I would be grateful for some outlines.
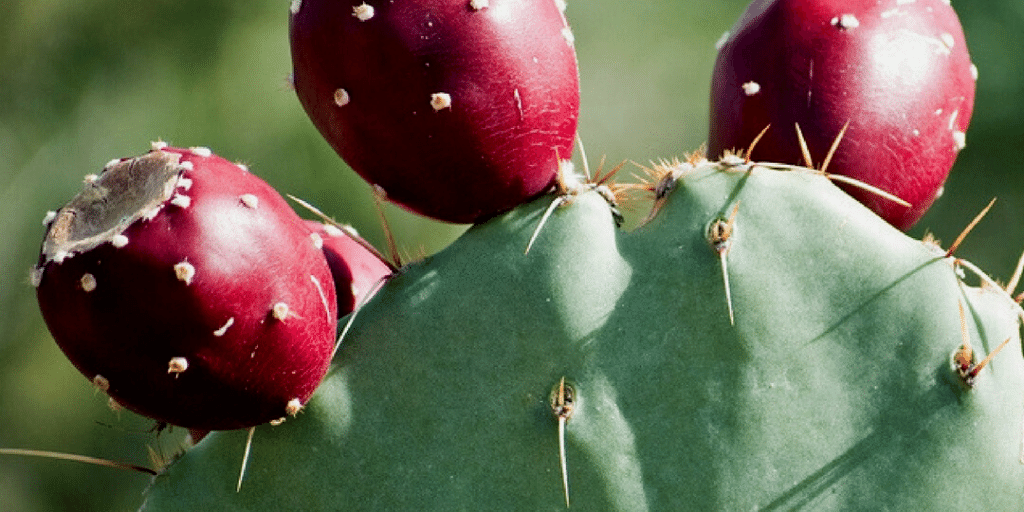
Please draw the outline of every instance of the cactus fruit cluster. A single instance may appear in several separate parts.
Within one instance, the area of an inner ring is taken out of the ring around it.
[[[824,158],[835,139],[844,133],[828,170],[850,176],[887,191],[911,203],[909,208],[855,189],[847,190],[892,224],[905,231],[922,216],[940,192],[947,175],[966,140],[965,133],[972,114],[977,68],[972,64],[961,25],[948,0],[887,1],[865,0],[755,0],[721,42],[712,80],[709,155],[717,157],[730,148],[745,148],[766,126],[771,126],[758,146],[757,159],[805,165],[804,153],[818,160]],[[802,155],[796,126],[807,141]]]
[[[918,241],[902,233],[930,206],[963,143],[974,95],[972,67],[955,13],[940,0],[864,2],[755,0],[722,44],[712,85],[710,152],[655,165],[633,186],[577,175],[572,162],[580,88],[572,37],[559,0],[292,1],[289,17],[295,91],[314,125],[347,163],[390,201],[442,221],[476,223],[447,249],[396,269],[353,233],[298,218],[275,192],[236,166],[202,151],[159,148],[139,158],[114,162],[52,220],[35,275],[46,323],[74,363],[118,402],[160,421],[213,432],[153,478],[141,510],[629,510],[946,510],[962,505],[999,511],[1024,509],[1022,309],[1013,297],[1019,276],[1002,286],[934,240]],[[636,230],[622,230],[619,202],[636,190],[647,191],[647,216]],[[108,211],[107,190],[125,191]]]

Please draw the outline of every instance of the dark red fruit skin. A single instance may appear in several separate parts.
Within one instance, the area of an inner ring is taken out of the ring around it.
[[[187,208],[165,203],[153,219],[136,221],[123,232],[129,243],[119,248],[108,242],[59,262],[40,256],[37,295],[42,314],[56,342],[75,366],[96,384],[98,374],[110,387],[104,390],[118,403],[144,416],[197,431],[244,428],[284,417],[293,398],[305,404],[326,372],[333,349],[336,326],[336,301],[329,268],[301,220],[269,185],[235,164],[214,155],[204,157],[189,150],[165,148],[192,169],[182,168],[181,175],[192,183],[176,191],[191,198]],[[173,266],[186,260],[196,270],[190,285],[178,278]],[[168,373],[170,360],[185,356],[189,367],[181,373]],[[273,305],[285,302],[290,312],[283,321],[273,317]],[[96,289],[86,292],[81,283],[84,273],[94,276]]]
[[[579,102],[579,81],[575,53],[565,18],[553,0],[490,0],[487,7],[474,10],[469,0],[437,0],[367,1],[374,9],[373,17],[361,22],[352,11],[359,1],[303,0],[291,17],[290,31],[294,86],[303,107],[319,131],[344,160],[367,181],[383,188],[388,198],[417,213],[448,222],[471,223],[513,207],[551,187],[560,159],[570,159],[577,125]],[[436,110],[430,104],[434,93],[450,94],[452,106]],[[334,101],[337,89],[345,89],[350,101],[340,108]]]
[[[308,220],[304,222],[308,229],[322,240],[322,249],[329,265],[333,278],[337,298],[339,318],[350,313],[360,304],[369,299],[380,285],[395,269],[378,254],[370,249],[370,244],[353,233],[346,233],[335,227],[319,222]]]
[[[845,123],[851,124],[827,170],[873,184],[911,203],[911,209],[865,192],[849,188],[851,194],[896,227],[906,230],[924,214],[940,190],[961,146],[973,110],[976,70],[972,66],[960,22],[949,4],[940,0],[919,0],[909,3],[892,0],[757,0],[748,7],[719,51],[712,80],[709,156],[718,157],[727,149],[746,149],[756,135],[770,123],[771,127],[752,154],[756,160],[803,164],[794,125],[798,122],[816,164],[820,164]],[[756,81],[761,91],[748,97],[742,85]]]

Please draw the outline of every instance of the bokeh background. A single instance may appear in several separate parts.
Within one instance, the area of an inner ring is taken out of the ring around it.
[[[143,154],[157,138],[179,146],[205,145],[226,158],[242,161],[280,190],[308,199],[339,220],[353,224],[375,246],[385,245],[368,187],[349,170],[318,135],[286,83],[290,67],[287,33],[288,0],[10,0],[0,3],[0,225],[0,446],[63,451],[148,464],[147,446],[167,454],[182,432],[148,433],[152,423],[127,413],[108,410],[105,399],[63,358],[43,324],[27,277],[43,234],[42,217],[75,195],[85,174],[98,172],[110,158]],[[575,30],[583,97],[580,130],[592,160],[647,162],[696,149],[706,138],[708,89],[716,41],[746,7],[744,0],[570,0],[568,14]],[[1000,200],[959,253],[1005,281],[1024,247],[1024,180],[1020,179],[1024,128],[1024,7],[1022,0],[988,0],[984,2],[954,1],[980,74],[975,114],[962,152],[942,198],[911,233],[918,237],[928,230],[947,242],[994,196]],[[0,511],[121,511],[136,509],[149,477],[124,471],[51,460],[0,456]],[[385,210],[401,249],[409,254],[433,253],[449,244],[465,227],[438,224],[389,207]],[[629,165],[621,175],[628,180],[637,168]]]

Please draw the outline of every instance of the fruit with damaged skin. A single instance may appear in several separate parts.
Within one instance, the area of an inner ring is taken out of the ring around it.
[[[287,416],[306,403],[326,372],[334,344],[337,305],[328,264],[303,223],[276,191],[258,177],[202,148],[180,149],[159,146],[140,157],[112,161],[99,176],[89,177],[83,190],[52,217],[34,275],[41,312],[56,342],[76,367],[117,403],[153,419],[197,430],[233,429],[252,426]]]
[[[330,268],[333,279],[338,305],[338,317],[344,316],[353,311],[360,304],[369,299],[385,278],[395,270],[369,243],[364,240],[351,228],[347,226],[340,227],[315,221],[307,220],[305,224],[321,246]]]
[[[961,24],[948,1],[934,0],[903,1],[897,0],[755,0],[731,30],[719,50],[711,86],[709,155],[718,157],[727,149],[745,149],[766,126],[772,125],[753,152],[756,159],[805,165],[794,126],[798,123],[815,163],[821,163],[845,124],[850,124],[827,170],[856,178],[900,197],[913,205],[909,208],[851,188],[849,192],[897,228],[907,230],[933,203],[966,140],[965,135],[973,109],[977,71],[971,62]]]
[[[571,32],[557,2],[549,0],[426,0],[395,2],[371,1],[360,3],[323,0],[306,0],[292,3],[290,30],[294,87],[305,110],[322,135],[346,162],[367,181],[384,189],[389,199],[412,211],[448,222],[470,223],[511,208],[552,186],[559,160],[571,157],[579,110],[579,80]]]
[[[1019,463],[1024,384],[1016,306],[1001,289],[965,285],[944,253],[898,232],[818,174],[700,163],[677,166],[658,190],[667,195],[652,220],[636,232],[618,232],[604,198],[586,191],[553,213],[528,255],[522,252],[552,199],[548,196],[472,228],[444,251],[403,269],[358,314],[326,380],[302,417],[277,428],[258,430],[241,493],[233,485],[245,437],[236,433],[216,433],[155,478],[143,510],[306,510],[328,502],[369,510],[564,510],[566,506],[559,459],[559,422],[553,407],[562,379],[571,390],[573,411],[565,423],[565,464],[572,510],[945,510],[964,502],[983,510],[1021,510],[1024,467]],[[952,362],[963,341],[957,303],[963,303],[970,341],[979,359],[1009,337],[1013,340],[967,387]],[[719,254],[712,242],[725,238],[736,325],[729,325]],[[732,218],[730,230],[711,230],[718,220]]]

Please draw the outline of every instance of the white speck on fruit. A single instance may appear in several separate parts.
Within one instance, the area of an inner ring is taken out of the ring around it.
[[[176,276],[178,280],[183,282],[187,285],[190,285],[193,280],[196,273],[196,270],[194,266],[186,261],[182,261],[182,262],[175,264],[173,268]]]
[[[50,225],[55,219],[57,215],[55,211],[47,211],[43,218],[42,225],[45,227]]]
[[[480,10],[489,7],[489,0],[470,0],[469,4],[472,10]]]
[[[85,273],[80,279],[80,285],[83,291],[87,293],[94,291],[97,287],[97,283],[95,277],[89,273]]]
[[[86,174],[83,179],[83,183],[88,184],[93,184],[97,182],[99,178],[100,177],[96,174]]]
[[[169,147],[167,143],[161,140],[159,140],[151,142],[151,149],[155,151],[161,151],[167,147]]]
[[[755,95],[760,92],[761,88],[759,83],[752,81],[748,81],[741,86],[746,96],[751,96]]]
[[[37,288],[40,286],[44,271],[44,267],[38,266],[34,266],[30,271],[29,277],[31,285],[35,288]]]
[[[970,72],[973,80],[977,81],[979,76],[979,72],[977,67],[973,62],[970,66]]]
[[[182,357],[174,357],[170,359],[168,366],[168,374],[178,374],[182,373],[188,369],[189,364],[186,358]]]
[[[347,234],[353,238],[357,238],[360,236],[357,230],[352,225],[344,224],[340,226],[340,230]]]
[[[121,161],[119,158],[116,158],[111,160],[104,166],[104,170],[106,170],[117,164]]]
[[[240,196],[240,200],[243,205],[251,209],[256,209],[259,205],[259,199],[256,195],[252,194],[244,194]]]
[[[113,411],[118,412],[125,408],[111,396],[108,400],[108,408]]]
[[[373,7],[369,5],[365,3],[353,7],[353,11],[352,15],[360,21],[364,22],[370,19],[374,16],[375,12]]]
[[[574,44],[575,38],[572,31],[569,27],[565,27],[560,31],[563,37],[569,46],[573,46]]]
[[[452,103],[451,97],[448,93],[439,92],[431,95],[430,105],[435,111],[439,111],[451,107]]]
[[[201,146],[194,146],[189,148],[189,151],[198,156],[203,157],[209,157],[212,155],[212,151],[209,148]]]
[[[276,319],[280,321],[285,321],[288,317],[290,312],[290,308],[286,303],[282,302],[277,302],[272,307],[272,316]]]
[[[334,237],[337,236],[344,236],[344,232],[336,226],[329,224],[324,224],[323,227],[324,232],[330,236]]]
[[[567,8],[567,4],[565,0],[554,0],[554,2],[559,11],[564,14]]]
[[[935,195],[935,199],[937,199],[941,197],[944,193],[944,185],[943,185],[936,191]],[[943,251],[943,255],[945,253],[944,249]]]
[[[323,238],[317,233],[311,233],[310,236],[311,239],[315,248],[322,250],[324,242]]]
[[[58,264],[64,263],[62,262],[73,255],[67,251],[62,250],[58,250],[53,256],[52,260]]]
[[[715,50],[721,50],[727,42],[730,36],[731,35],[729,31],[724,31],[721,35],[715,44]]]
[[[92,384],[98,389],[103,392],[107,392],[109,390],[110,384],[108,379],[97,373],[92,380]]]
[[[519,115],[520,119],[522,119],[524,115],[523,105],[521,96],[518,87],[513,92],[513,96]]]
[[[943,43],[947,48],[952,49],[955,45],[955,40],[953,35],[949,33],[944,33],[939,37]]]
[[[294,417],[302,410],[303,406],[302,402],[297,398],[292,398],[287,404],[285,409],[287,414]]]
[[[952,134],[955,146],[954,147],[955,151],[959,152],[966,147],[966,136],[965,132],[957,130],[953,130]]]
[[[881,12],[881,15],[880,13],[881,18],[885,19],[899,14],[899,10],[898,8],[894,8]]]
[[[342,107],[346,105],[350,102],[350,95],[344,88],[339,88],[334,91],[333,98],[334,103],[339,107]]]
[[[920,130],[918,129],[914,129],[913,128],[912,133],[915,137],[920,136]]]
[[[292,0],[291,4],[289,9],[292,15],[294,15],[298,13],[301,7],[302,1],[303,0]]]
[[[179,177],[176,186],[182,190],[187,191],[191,189],[193,182],[191,179],[184,177]]]
[[[859,27],[859,20],[852,14],[843,14],[843,15],[832,18],[830,24],[842,30],[850,30]]]
[[[213,332],[213,335],[217,337],[221,337],[225,335],[227,331],[234,323],[234,317],[230,317],[222,326]]]
[[[269,423],[272,426],[278,426],[282,424],[286,421],[287,417],[283,417],[272,420],[270,420]]]
[[[240,162],[236,162],[235,165],[243,172],[244,172],[248,173],[250,170],[248,166]]]
[[[948,126],[947,128],[952,131],[955,127],[956,121],[958,117],[959,112],[958,108],[957,110],[954,110],[948,122]]]
[[[191,198],[188,196],[180,194],[175,194],[170,201],[171,204],[178,207],[183,209],[188,208],[191,204]]]
[[[895,5],[905,5],[915,3],[916,0],[897,0]]]
[[[194,169],[194,165],[193,163],[189,161],[184,161],[186,162],[181,162],[179,165],[179,169],[183,170],[184,171],[193,171]]]

